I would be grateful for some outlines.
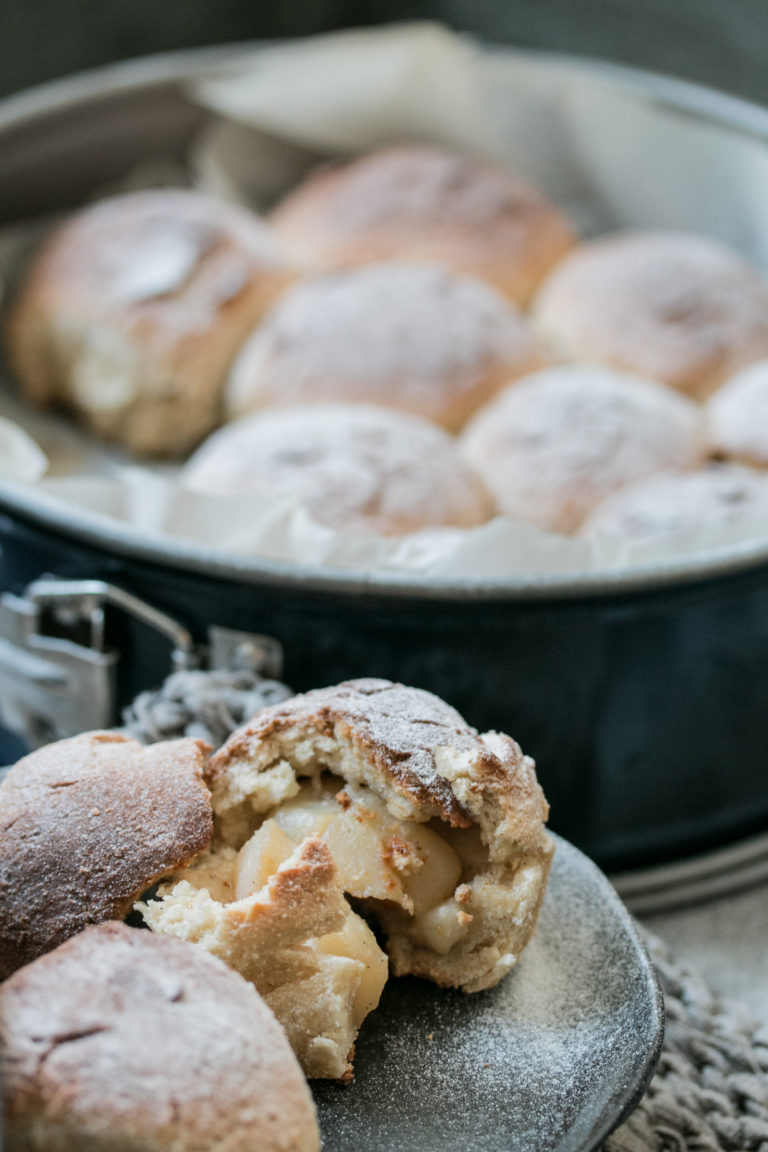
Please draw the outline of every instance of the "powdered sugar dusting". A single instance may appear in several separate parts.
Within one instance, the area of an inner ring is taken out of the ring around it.
[[[121,249],[121,258],[114,270],[113,288],[121,301],[128,302],[147,300],[177,291],[192,274],[203,255],[213,243],[213,236],[204,229],[189,227],[184,221],[163,220],[164,229],[155,235],[148,233],[142,242]]]
[[[715,393],[708,402],[707,413],[712,448],[725,456],[731,456],[761,467],[768,466],[768,360],[761,360],[738,373]]]
[[[489,285],[436,267],[394,263],[382,263],[310,279],[296,286],[281,299],[241,355],[233,379],[233,404],[241,411],[265,391],[284,404],[312,398],[312,390],[330,399],[328,388],[345,389],[347,399],[384,399],[383,386],[398,393],[473,388],[476,374],[498,364],[530,366],[535,360],[533,339],[518,312]]]
[[[709,237],[683,232],[643,231],[612,234],[581,245],[562,262],[543,287],[537,303],[537,321],[546,340],[566,359],[591,360],[632,370],[702,397],[741,367],[768,354],[768,288],[763,278],[735,253]]]
[[[483,228],[506,218],[516,222],[522,227],[551,209],[541,193],[503,169],[481,164],[475,159],[423,147],[418,149],[396,148],[367,157],[346,168],[339,179],[334,173],[330,179],[334,192],[323,218],[324,226],[333,226],[341,233],[352,234],[392,221],[424,226],[427,222],[474,228]]]
[[[600,505],[581,529],[586,538],[612,537],[644,539],[675,533],[696,532],[703,528],[753,523],[757,532],[768,517],[768,474],[737,465],[722,464],[687,474],[665,473],[644,479],[620,491]]]
[[[573,531],[594,506],[619,488],[643,476],[666,469],[691,469],[703,459],[705,434],[702,413],[692,401],[651,380],[596,367],[571,365],[547,369],[515,382],[478,413],[461,437],[465,456],[485,480],[503,512],[560,531]]]

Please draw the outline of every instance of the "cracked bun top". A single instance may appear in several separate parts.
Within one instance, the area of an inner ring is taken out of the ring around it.
[[[0,988],[0,1026],[6,1130],[10,1148],[54,1148],[62,1152],[109,1152],[141,1148],[143,1152],[198,1152],[203,1148],[224,1148],[231,1152],[318,1152],[320,1145],[313,1103],[300,1069],[279,1024],[253,987],[204,950],[167,937],[113,923],[92,927],[17,973]]]
[[[206,745],[190,738],[146,746],[113,732],[94,732],[53,743],[23,758],[10,771],[0,788],[0,979],[50,950],[88,925],[125,916],[139,895],[158,879],[187,864],[212,841],[213,830],[210,797],[202,776]]]
[[[566,217],[538,190],[498,165],[436,147],[400,146],[379,151],[339,166],[322,168],[284,198],[271,215],[271,222],[293,256],[312,269],[328,269],[399,258],[439,264],[487,281],[517,303],[525,303],[543,276],[574,242],[575,234]]]
[[[428,820],[435,817],[457,828],[467,828],[476,822],[487,830],[493,857],[494,845],[503,856],[504,841],[512,838],[537,844],[547,838],[542,822],[549,813],[531,761],[511,738],[494,732],[481,736],[449,705],[429,692],[380,679],[358,679],[299,695],[259,713],[252,721],[234,733],[208,764],[215,813],[223,814],[246,798],[244,790],[257,782],[251,774],[237,780],[246,766],[258,763],[262,789],[279,776],[281,759],[289,756],[299,773],[304,765],[308,774],[324,766],[351,782],[364,783],[385,800],[392,814],[402,819]],[[270,762],[278,771],[270,777],[264,773]]]

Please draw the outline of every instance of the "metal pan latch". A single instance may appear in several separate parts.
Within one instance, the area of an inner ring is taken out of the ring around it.
[[[196,645],[190,632],[179,622],[117,586],[98,580],[65,580],[47,576],[30,584],[21,596],[5,593],[0,596],[0,724],[18,735],[32,748],[82,731],[110,727],[118,721],[116,672],[121,653],[105,644],[106,610],[118,609],[168,638],[171,649],[171,664],[174,669],[240,667],[276,679],[282,674],[283,659],[282,646],[274,638],[213,626],[208,630],[207,645]]]

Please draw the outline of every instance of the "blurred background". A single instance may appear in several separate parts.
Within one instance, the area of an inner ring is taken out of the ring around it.
[[[678,75],[768,102],[768,73],[764,59],[765,32],[768,28],[767,0],[397,0],[164,0],[4,0],[0,6],[0,95],[70,72],[144,54],[253,38],[298,36],[349,26],[419,18],[435,19],[493,41],[599,57]]]

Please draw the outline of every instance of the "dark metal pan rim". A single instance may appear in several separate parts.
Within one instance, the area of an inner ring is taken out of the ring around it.
[[[410,573],[386,573],[305,565],[213,551],[173,537],[154,537],[101,515],[40,500],[32,491],[0,479],[0,510],[81,542],[107,548],[116,554],[248,584],[293,586],[309,590],[351,594],[361,593],[443,600],[551,600],[627,594],[710,581],[768,567],[768,539],[725,545],[691,556],[609,570],[574,573],[528,573],[496,578],[416,578]],[[192,81],[219,65],[226,65],[268,42],[252,42],[166,53],[99,68],[29,89],[0,102],[0,130],[19,127],[95,99],[137,89]],[[768,111],[749,102],[694,83],[627,66],[559,53],[492,48],[488,51],[516,52],[521,57],[562,65],[615,79],[622,87],[659,104],[679,115],[686,115],[768,144]]]

